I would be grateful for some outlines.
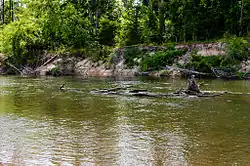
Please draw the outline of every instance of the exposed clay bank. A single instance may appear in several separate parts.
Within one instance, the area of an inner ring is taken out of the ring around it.
[[[128,49],[133,48],[137,48],[143,50],[152,54],[157,51],[166,51],[169,47],[159,46],[139,46],[135,47],[127,47],[116,49],[114,49],[114,55],[109,62],[97,61],[99,62],[94,62],[88,58],[84,58],[78,54],[66,53],[62,54],[48,53],[43,56],[48,58],[44,63],[35,69],[28,67],[21,69],[19,73],[26,75],[64,75],[69,75],[90,76],[107,77],[114,76],[133,77],[139,75],[159,76],[178,77],[182,75],[181,71],[169,69],[165,69],[156,71],[141,72],[140,67],[138,66],[128,67],[125,62],[125,53]],[[173,65],[178,64],[184,65],[190,62],[191,56],[192,51],[196,51],[198,55],[203,56],[225,56],[225,44],[221,43],[210,43],[208,44],[199,44],[181,45],[177,45],[174,49],[181,50],[186,50],[186,53],[176,59]],[[250,65],[249,61],[244,61],[241,65],[241,72],[250,72]],[[7,68],[2,65],[1,69],[1,73],[5,73]],[[136,59],[134,60],[140,61],[140,59]]]
[[[64,55],[59,56],[50,63],[41,67],[37,71],[37,75],[45,75],[49,73],[54,68],[58,67],[63,75],[69,75],[92,76],[105,76],[103,77],[112,76],[116,76],[131,77],[139,75],[162,76],[166,76],[179,77],[180,73],[177,71],[170,71],[166,72],[166,70],[145,72],[141,72],[139,66],[128,67],[125,62],[125,53],[129,47],[115,49],[114,51],[116,54],[108,64],[102,61],[94,62],[89,59],[85,59],[74,56],[75,57]],[[178,59],[176,59],[176,62],[184,64],[190,60],[190,52],[193,50],[197,50],[200,55],[204,56],[219,55],[223,55],[224,53],[223,49],[223,45],[219,43],[214,43],[210,44],[206,44],[184,45],[180,45],[176,46],[176,49],[183,50],[187,50],[186,54],[185,54]],[[160,47],[154,46],[139,46],[138,49],[144,50],[148,52],[154,52],[158,50],[162,50],[163,51],[168,49],[168,47],[158,46]]]

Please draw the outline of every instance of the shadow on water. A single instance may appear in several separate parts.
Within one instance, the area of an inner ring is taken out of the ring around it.
[[[5,164],[28,165],[116,165],[235,165],[250,164],[250,154],[249,125],[250,114],[249,109],[250,95],[236,95],[230,94],[213,98],[149,98],[114,96],[90,95],[89,90],[128,85],[157,92],[172,92],[187,85],[185,80],[171,80],[163,78],[129,78],[125,79],[109,78],[95,78],[83,79],[74,77],[44,78],[22,78],[21,77],[0,77],[0,133],[0,162]],[[208,90],[242,92],[250,92],[250,85],[248,81],[203,80],[205,85],[201,89]],[[68,89],[77,89],[79,90],[60,91],[59,87],[64,81]]]

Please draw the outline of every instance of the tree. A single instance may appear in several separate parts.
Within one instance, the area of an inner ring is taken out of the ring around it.
[[[120,18],[120,26],[116,36],[116,41],[121,45],[133,45],[141,43],[141,31],[140,24],[141,12],[141,8],[140,4],[136,4],[135,1],[131,0],[126,2],[126,8],[123,9],[122,14]]]
[[[244,36],[249,34],[250,22],[250,0],[157,0],[31,0],[1,0],[1,19],[4,26],[4,36],[2,33],[1,40],[5,45],[1,48],[2,52],[17,56],[20,53],[25,56],[29,56],[31,51],[33,55],[36,50],[58,50],[62,48],[71,49],[85,49],[102,48],[105,46],[146,44],[153,43],[161,44],[165,42],[175,42],[202,41],[221,38],[225,33],[240,36]]]

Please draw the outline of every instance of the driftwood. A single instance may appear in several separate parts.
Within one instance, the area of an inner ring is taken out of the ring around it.
[[[22,75],[23,75],[23,72],[12,64],[8,62],[5,62],[6,64],[14,69]]]
[[[114,95],[130,96],[149,97],[157,97],[161,98],[170,97],[187,97],[191,96],[204,97],[213,97],[221,95],[225,93],[210,93],[204,92],[206,93],[201,92],[199,93],[192,91],[188,90],[184,90],[182,89],[177,91],[173,93],[158,93],[148,92],[147,90],[143,89],[134,89],[130,90],[125,87],[123,88],[116,88],[99,90],[90,92],[91,94],[95,94]]]
[[[55,60],[58,56],[54,56],[52,57],[40,66],[34,71],[37,71],[41,68],[45,66]]]
[[[196,82],[195,77],[193,74],[189,80],[188,78],[188,85],[187,90],[192,91],[197,93],[201,93],[199,86]]]
[[[202,97],[214,97],[223,95],[225,92],[215,93],[213,93],[209,92],[211,93],[205,92],[199,92],[187,90],[180,90],[174,93],[177,94],[181,94],[193,96]]]
[[[0,61],[5,63],[5,64],[9,66],[21,74],[22,74],[22,71],[19,69],[14,65],[6,61],[7,57],[2,54],[0,54]]]
[[[108,89],[103,89],[90,92],[92,93],[93,92],[97,94],[104,94],[116,92],[120,90],[125,90],[129,87],[118,87],[114,88]]]
[[[24,66],[23,68],[22,66],[22,74],[20,75],[34,75],[35,73],[34,69],[28,66]]]
[[[64,90],[65,83],[63,83],[60,87],[59,89],[62,90]]]
[[[228,79],[248,79],[248,75],[246,74],[241,76],[237,75],[234,73],[229,70],[231,69],[225,69],[211,68],[211,69],[217,78]]]
[[[41,67],[45,66],[50,63],[58,57],[59,56],[54,56],[52,57],[40,66],[34,70],[31,68],[27,66],[23,67],[20,69],[18,68],[14,65],[6,61],[7,58],[1,55],[0,56],[1,61],[4,61],[5,64],[12,68],[19,73],[21,74],[19,75],[34,75],[36,71],[38,71]]]
[[[205,76],[213,76],[209,73],[205,73],[192,70],[179,68],[179,67],[170,66],[166,65],[165,69],[170,70],[179,71],[184,74],[186,75],[190,75]]]
[[[211,68],[211,69],[217,78],[228,79],[250,79],[250,73],[248,72],[241,75],[235,73],[231,71],[229,70],[231,69],[225,69],[227,68],[222,69],[218,68]]]
[[[197,92],[190,90],[186,89],[182,89],[175,91],[177,92],[163,93],[157,93],[149,92],[148,90],[144,89],[130,89],[131,86],[126,86],[128,87],[119,87],[108,89],[95,90],[88,93],[93,94],[112,95],[129,96],[148,97],[162,98],[173,97],[190,97],[194,96],[199,97],[213,97],[220,96],[224,94],[239,95],[250,95],[250,93],[231,92],[227,91],[211,91]],[[65,88],[65,84],[64,82],[61,86],[60,84],[59,90],[63,92],[66,91],[81,92],[81,89],[69,88]]]

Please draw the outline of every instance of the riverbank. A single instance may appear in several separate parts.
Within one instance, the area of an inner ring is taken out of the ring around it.
[[[90,76],[107,77],[117,76],[128,77],[132,77],[140,75],[146,76],[167,77],[177,78],[190,74],[194,74],[202,76],[217,77],[211,72],[211,67],[218,67],[222,61],[223,57],[226,56],[226,43],[203,43],[201,44],[184,44],[170,47],[164,46],[133,46],[118,48],[114,49],[110,55],[104,60],[94,61],[90,58],[85,57],[81,52],[77,52],[54,53],[44,52],[40,61],[40,65],[32,67],[27,64],[21,68],[17,68],[13,65],[4,63],[4,56],[1,54],[1,62],[0,73],[5,74],[14,73],[24,75],[51,75],[55,76],[64,75],[76,75],[86,77]],[[238,73],[250,73],[250,60],[244,60],[239,64]],[[167,62],[160,63],[165,60]]]

